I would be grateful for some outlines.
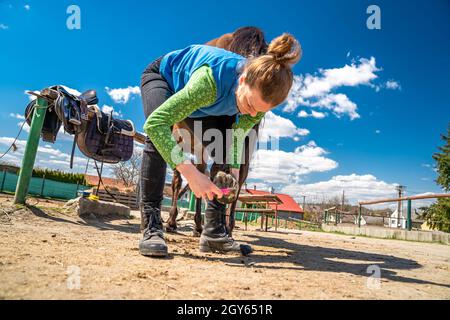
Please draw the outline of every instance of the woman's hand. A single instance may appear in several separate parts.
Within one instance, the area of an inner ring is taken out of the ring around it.
[[[209,200],[213,200],[215,195],[220,199],[223,195],[222,191],[214,184],[211,181],[207,176],[198,171],[196,167],[189,161],[185,161],[184,163],[178,165],[176,168],[187,180],[191,190],[197,198],[204,198]]]

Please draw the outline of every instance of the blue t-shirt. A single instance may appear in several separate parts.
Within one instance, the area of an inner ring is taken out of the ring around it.
[[[212,70],[217,89],[217,94],[216,101],[212,104],[196,110],[188,117],[195,118],[209,116],[214,116],[227,115],[232,116],[239,113],[236,103],[235,92],[241,68],[245,62],[245,58],[239,55],[220,48],[204,45],[192,45],[184,49],[174,51],[165,55],[161,61],[160,66],[160,73],[166,80],[173,91],[177,92],[184,88],[191,76],[193,72],[203,65],[208,65]]]

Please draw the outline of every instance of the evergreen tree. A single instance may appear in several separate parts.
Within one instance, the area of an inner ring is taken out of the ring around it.
[[[450,198],[439,198],[436,203],[424,209],[424,217],[428,224],[433,228],[441,231],[450,232]],[[438,148],[440,152],[434,153],[433,158],[436,162],[436,168],[438,175],[436,182],[439,185],[447,192],[450,190],[450,124],[447,130],[447,135],[442,135],[442,139],[445,141],[445,145]]]

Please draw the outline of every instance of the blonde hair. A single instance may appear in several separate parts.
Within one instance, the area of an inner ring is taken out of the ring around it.
[[[291,34],[285,33],[276,38],[270,43],[266,54],[249,60],[243,70],[246,74],[245,81],[250,87],[259,89],[263,100],[275,106],[281,104],[287,97],[293,82],[293,75],[291,67],[301,59],[302,51],[300,44]]]

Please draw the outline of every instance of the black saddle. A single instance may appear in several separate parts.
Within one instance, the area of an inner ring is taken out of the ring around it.
[[[96,105],[91,105],[88,110],[91,112],[90,119],[87,123],[85,130],[77,135],[77,144],[81,152],[88,157],[101,162],[110,163],[117,163],[121,161],[126,161],[130,159],[133,153],[135,129],[132,121],[128,120],[124,120],[114,119],[112,114],[107,114],[101,111]]]
[[[49,100],[49,105],[47,109],[41,136],[45,142],[55,142],[58,133],[62,124],[67,133],[74,135],[70,168],[73,166],[73,158],[76,144],[84,155],[95,160],[108,163],[116,163],[129,160],[133,153],[135,131],[133,123],[128,120],[113,119],[112,113],[108,115],[99,110],[97,106],[98,100],[95,90],[89,90],[78,96],[73,95],[61,86],[50,87],[56,94],[55,98]],[[28,124],[31,125],[32,114],[29,116],[37,100],[28,103],[25,113]]]
[[[49,105],[45,115],[43,126],[41,133],[42,140],[46,142],[54,143],[62,123],[54,109],[54,105]],[[25,115],[26,121],[31,128],[31,124],[34,112],[34,107],[36,103],[36,100],[32,100],[27,106],[25,111]]]

